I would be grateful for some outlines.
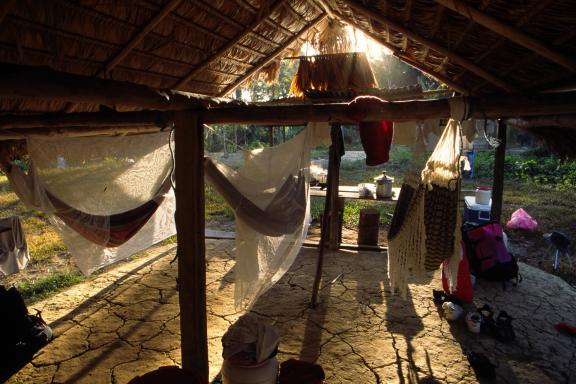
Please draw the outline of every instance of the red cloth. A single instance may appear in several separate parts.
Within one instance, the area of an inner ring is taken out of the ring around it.
[[[443,291],[450,295],[458,297],[463,303],[472,303],[473,299],[473,289],[471,279],[471,275],[469,269],[469,265],[465,250],[463,247],[464,251],[464,255],[458,266],[458,270],[457,285],[454,291],[450,291],[448,282],[446,277],[444,273],[444,268],[447,268],[448,259],[443,262],[442,279]],[[462,242],[462,248],[464,245]]]
[[[576,336],[576,326],[571,326],[567,324],[564,322],[559,322],[555,327],[558,331],[574,336]]]
[[[366,154],[366,165],[373,166],[383,164],[389,160],[389,152],[393,136],[393,122],[388,120],[376,121],[361,121],[366,118],[367,112],[367,108],[372,108],[377,107],[383,103],[387,103],[385,101],[376,97],[358,97],[349,104],[350,107],[347,114],[350,118],[359,122],[359,128],[362,145]]]

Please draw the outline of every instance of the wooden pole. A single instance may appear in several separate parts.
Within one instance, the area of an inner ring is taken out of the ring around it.
[[[178,259],[178,283],[180,311],[182,368],[194,371],[201,378],[203,384],[207,384],[209,373],[206,304],[206,275],[204,233],[204,206],[203,125],[198,114],[188,111],[183,111],[176,114],[175,147],[176,167],[175,171],[176,183],[176,222],[178,241],[177,253]]]
[[[495,156],[494,169],[491,214],[491,219],[499,222],[501,221],[501,217],[503,201],[504,177],[505,154],[506,148],[506,138],[507,128],[505,122],[502,120],[498,120],[498,134],[497,136],[500,144],[496,150]]]
[[[313,287],[311,302],[311,307],[315,308],[318,303],[318,296],[322,275],[324,254],[326,242],[328,238],[330,230],[330,216],[333,210],[333,204],[336,200],[332,198],[334,188],[336,188],[336,198],[338,193],[338,175],[333,173],[334,167],[330,165],[339,162],[341,154],[340,144],[341,140],[341,130],[339,124],[332,124],[331,129],[331,135],[332,143],[329,149],[329,160],[327,180],[327,187],[324,211],[322,216],[320,241],[316,272]]]
[[[459,0],[436,0],[436,2],[496,33],[517,44],[526,48],[555,63],[568,69],[573,72],[576,72],[576,61],[560,52],[551,48],[549,44],[544,44],[524,32],[501,21],[468,5],[464,2]]]
[[[331,124],[331,139],[332,137],[331,154],[329,157],[328,172],[332,174],[331,183],[331,188],[327,192],[326,198],[330,200],[330,206],[328,230],[328,247],[332,250],[338,250],[340,241],[342,219],[341,215],[344,207],[344,199],[339,199],[339,176],[341,157],[344,153],[342,133],[340,124]]]
[[[51,70],[47,67],[38,67],[7,64],[0,64],[0,97],[32,99],[57,100],[71,102],[95,104],[109,106],[124,106],[147,109],[166,110],[180,110],[198,108],[229,101],[196,94],[190,94],[167,90],[161,92],[143,85],[120,81],[94,78]]]
[[[248,124],[270,124],[274,125],[287,124],[301,124],[312,121],[323,121],[345,123],[355,123],[359,122],[350,117],[351,107],[346,103],[326,104],[268,105],[232,106],[210,108],[203,112],[204,123],[213,124],[234,122]],[[508,95],[495,95],[488,97],[468,97],[464,100],[470,104],[471,117],[480,118],[490,118],[569,114],[573,114],[576,109],[576,93],[568,94]],[[449,99],[440,99],[436,100],[424,100],[375,103],[368,106],[362,106],[355,109],[355,116],[362,115],[361,121],[378,121],[385,119],[396,121],[410,121],[450,117],[450,110]]]
[[[0,131],[6,129],[50,128],[59,127],[85,127],[89,128],[106,127],[141,127],[148,126],[167,127],[174,121],[174,112],[143,111],[137,112],[116,112],[108,111],[106,112],[82,113],[51,113],[27,115],[10,115],[0,116]]]
[[[274,146],[274,128],[273,126],[269,126],[268,129],[268,139],[270,147]]]

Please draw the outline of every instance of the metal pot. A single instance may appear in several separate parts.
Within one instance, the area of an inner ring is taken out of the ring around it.
[[[391,198],[393,194],[392,188],[393,186],[393,178],[391,178],[386,175],[386,171],[383,171],[380,176],[374,178],[376,185],[376,198]]]

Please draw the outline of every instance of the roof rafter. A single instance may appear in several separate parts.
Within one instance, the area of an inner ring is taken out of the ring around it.
[[[391,50],[396,57],[408,64],[413,66],[422,72],[427,74],[447,85],[451,88],[463,94],[469,94],[469,91],[463,86],[441,74],[413,60],[403,53],[395,46],[391,44],[379,35],[361,27],[357,26],[362,32],[385,47]],[[338,17],[342,20],[350,24],[354,21],[351,18],[339,13]]]
[[[515,25],[516,27],[520,27],[528,23],[534,16],[538,14],[550,4],[554,0],[541,0],[536,3],[529,11],[525,13]],[[477,59],[476,62],[479,63],[503,45],[508,40],[502,36],[495,44],[491,45],[491,47],[483,52]],[[458,74],[453,78],[458,79],[466,72],[462,71],[462,72]],[[440,8],[445,9],[444,6]]]
[[[410,29],[391,19],[373,10],[351,0],[343,0],[348,6],[367,17],[372,19],[397,31],[405,35],[409,38],[432,49],[445,56],[460,66],[464,67],[478,76],[487,80],[501,88],[513,93],[519,91],[516,87],[504,81],[480,67],[468,59],[431,40],[420,35]]]
[[[536,40],[527,34],[516,28],[505,24],[499,20],[470,6],[459,0],[436,0],[436,2],[483,26],[488,29],[507,38],[517,44],[535,52],[541,56],[576,73],[576,61]]]
[[[268,58],[264,60],[249,71],[243,76],[234,83],[225,88],[219,95],[225,95],[231,92],[239,86],[259,70],[267,65],[277,58],[282,52],[296,41],[301,37],[307,33],[321,22],[327,17],[327,14],[323,13],[315,19],[311,21],[309,25],[304,28],[296,35],[291,38],[280,47],[273,52]]]
[[[211,64],[217,60],[227,51],[233,47],[254,29],[258,26],[280,7],[282,6],[285,0],[279,0],[269,9],[267,13],[258,18],[242,31],[234,38],[226,43],[213,54],[199,64],[173,87],[177,89],[182,87],[195,76]]]
[[[278,23],[275,23],[267,18],[263,21],[271,27],[278,30],[286,35],[291,37],[295,35],[296,34]],[[259,14],[259,10],[253,6],[253,5],[248,2],[244,0],[236,0],[236,3],[252,14],[258,15]]]
[[[145,36],[172,12],[177,7],[181,4],[181,0],[170,0],[161,10],[158,14],[157,14],[135,35],[132,38],[121,51],[116,54],[114,58],[107,63],[97,76],[99,76],[110,71],[117,65],[143,40]]]

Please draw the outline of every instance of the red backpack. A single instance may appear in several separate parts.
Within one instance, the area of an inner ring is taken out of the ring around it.
[[[462,236],[470,268],[470,272],[478,278],[493,281],[500,281],[505,282],[514,279],[518,280],[518,267],[516,259],[507,250],[501,225],[497,222],[490,222],[476,226],[463,225]]]

